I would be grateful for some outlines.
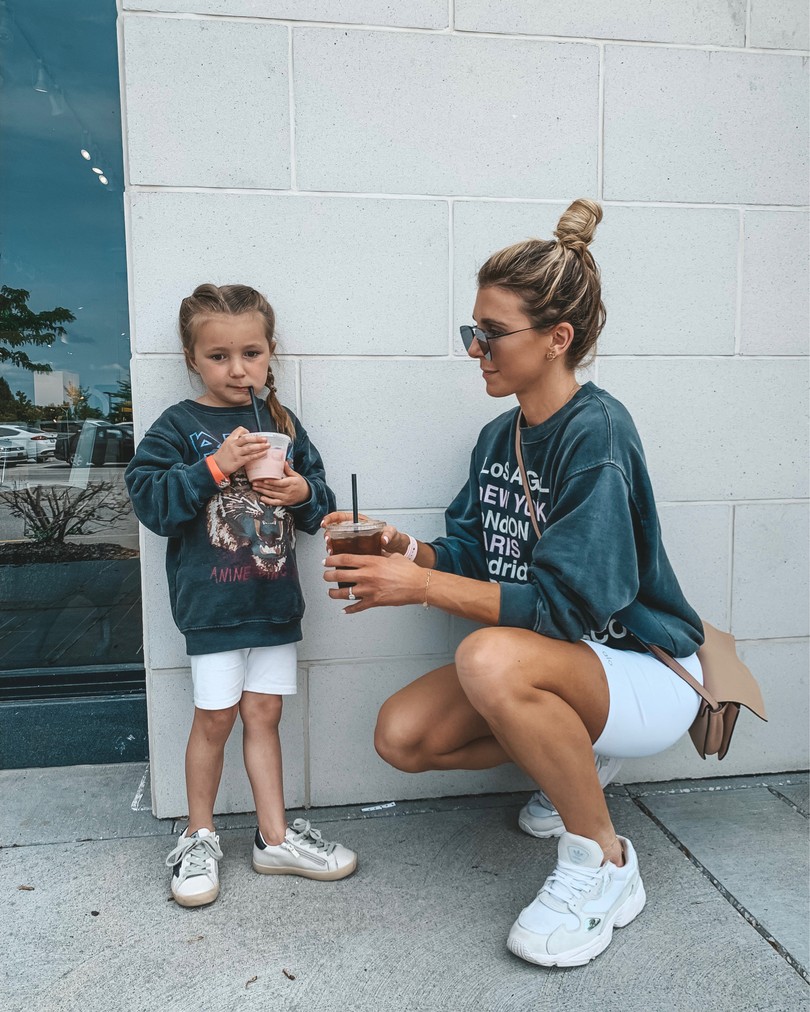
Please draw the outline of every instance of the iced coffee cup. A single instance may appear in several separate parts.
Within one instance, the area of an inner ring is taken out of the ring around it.
[[[385,525],[385,521],[369,520],[359,520],[358,522],[346,521],[328,525],[325,529],[326,536],[331,540],[332,554],[382,555],[382,545],[381,538]],[[338,588],[354,587],[355,583],[339,582]],[[342,569],[349,569],[353,567],[338,567]]]
[[[255,434],[265,438],[268,442],[268,447],[265,455],[246,464],[246,474],[250,481],[266,478],[279,478],[284,476],[284,464],[288,448],[291,441],[288,435],[277,432],[259,432]]]

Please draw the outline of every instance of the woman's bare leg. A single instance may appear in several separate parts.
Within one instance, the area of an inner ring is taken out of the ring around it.
[[[541,786],[559,812],[568,831],[597,841],[608,859],[619,865],[623,860],[595,770],[592,747],[607,720],[609,694],[602,664],[588,646],[555,640],[524,630],[492,627],[467,636],[456,653],[456,663],[421,678],[389,699],[381,710],[377,733],[378,752],[395,766],[411,770],[461,768],[484,768],[512,759]]]

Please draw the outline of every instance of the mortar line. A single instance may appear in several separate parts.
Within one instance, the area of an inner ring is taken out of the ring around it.
[[[745,217],[744,208],[740,208],[736,273],[737,287],[735,305],[735,341],[734,352],[735,356],[740,356],[742,346],[743,288],[744,254]]]
[[[448,201],[448,356],[457,357],[454,353],[454,299],[455,295],[454,280],[454,252],[455,234],[454,230],[455,208],[454,201],[451,197]]]
[[[599,49],[598,74],[597,143],[597,200],[602,201],[604,194],[604,131],[605,109],[605,46],[600,44]]]
[[[290,166],[290,190],[296,192],[298,188],[296,162],[295,131],[295,110],[293,29],[290,25],[288,29],[288,92],[289,114],[289,144]]]
[[[810,984],[810,972],[786,949],[778,941],[758,920],[692,853],[642,801],[634,797],[633,802],[662,832],[684,855],[690,862],[714,887],[720,894],[741,916],[788,964],[806,983]]]

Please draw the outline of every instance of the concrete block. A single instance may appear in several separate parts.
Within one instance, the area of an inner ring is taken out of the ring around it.
[[[126,16],[124,20],[124,64],[130,184],[288,188],[290,183],[288,47],[288,29],[282,26],[228,21]]]
[[[448,25],[448,9],[446,0],[400,0],[395,4],[381,0],[343,0],[338,6],[331,0],[241,0],[123,0],[123,9],[257,18],[267,18],[300,21],[337,22],[344,24],[366,24],[441,29]]]
[[[809,964],[808,953],[810,942],[807,914],[810,892],[808,885],[807,821],[764,787],[720,792],[647,796],[644,802],[700,863],[704,865],[751,915],[806,968]],[[758,855],[755,870],[742,855]],[[734,849],[729,847],[729,840],[734,840]]]
[[[473,31],[646,41],[743,46],[745,36],[745,0],[712,0],[706,3],[692,0],[675,5],[655,6],[640,0],[623,0],[619,3],[606,4],[597,0],[590,0],[574,5],[562,0],[546,0],[542,3],[503,3],[498,0],[455,0],[455,27],[460,30]]]
[[[476,365],[471,361],[376,361],[304,360],[301,364],[303,416],[308,427],[318,435],[317,445],[324,457],[339,502],[350,502],[349,475],[357,472],[361,512],[382,510],[446,508],[468,478],[470,455],[480,428],[495,416],[515,406],[514,398],[488,399]],[[327,396],[331,390],[341,394]]]
[[[737,211],[717,209],[607,206],[591,249],[602,270],[603,298],[607,308],[607,322],[600,340],[600,355],[730,355],[734,353],[739,233],[739,219]]]
[[[801,57],[657,48],[610,46],[605,50],[604,193],[606,199],[693,202],[728,202],[772,204],[804,204],[808,163],[808,120],[806,104],[806,68]]]
[[[309,670],[310,700],[310,752],[311,804],[316,805],[384,801],[398,799],[532,789],[532,783],[516,767],[504,766],[488,771],[447,771],[412,774],[403,773],[387,765],[376,753],[373,746],[373,734],[379,708],[390,695],[426,672],[449,662],[453,658],[446,656],[430,658],[386,658],[363,663],[311,664]]]
[[[808,238],[808,217],[806,212],[776,211],[745,211],[742,289],[742,323],[741,350],[743,354],[780,355],[806,355],[808,351],[808,325],[810,313],[810,242]]]
[[[599,361],[599,384],[621,400],[632,414],[642,438],[657,498],[662,501],[800,498],[807,496],[807,395],[805,372],[786,360],[628,360],[604,358]],[[767,412],[756,409],[767,403]]]
[[[250,284],[266,294],[276,310],[280,350],[289,354],[382,354],[447,355],[447,327],[448,271],[447,208],[445,202],[265,195],[138,193],[131,195],[132,274],[134,281],[134,314],[137,325],[136,349],[141,352],[166,350],[168,334],[175,333],[180,301],[202,282]]]
[[[427,609],[417,606],[377,608],[355,615],[343,614],[346,603],[328,598],[329,585],[323,580],[325,548],[322,536],[301,535],[298,542],[297,555],[307,606],[304,622],[304,640],[299,646],[299,657],[303,660],[332,660],[344,658],[390,657],[444,654],[448,649],[451,617],[438,609]],[[444,533],[444,518],[441,512],[425,514],[397,514],[378,512],[374,517],[390,523],[421,541],[428,541]]]
[[[757,48],[805,50],[810,49],[810,10],[804,0],[751,0],[748,45]]]
[[[158,818],[183,817],[188,813],[185,786],[184,763],[185,751],[194,711],[192,683],[190,669],[157,670],[147,670],[147,697],[148,701],[153,811]],[[305,776],[304,729],[307,687],[305,670],[299,670],[298,694],[285,699],[280,733],[283,759],[285,800],[288,807],[301,806],[305,800]],[[238,718],[226,747],[222,779],[216,802],[215,813],[242,812],[253,811],[255,807],[242,756],[242,723]]]
[[[732,609],[732,630],[737,638],[748,639],[807,636],[810,632],[810,593],[807,561],[810,554],[810,542],[808,538],[810,515],[807,504],[761,503],[735,506],[734,537],[734,563]]]
[[[732,510],[728,505],[697,505],[679,504],[659,506],[659,514],[665,547],[686,598],[703,618],[722,629],[729,629],[729,584]]]
[[[810,662],[807,639],[748,641],[738,642],[739,655],[760,683],[769,720],[765,723],[744,709],[740,715],[729,752],[722,762],[713,757],[704,761],[698,755],[689,737],[685,735],[672,749],[657,755],[625,762],[616,780],[627,783],[684,778],[727,777],[754,771],[764,773],[806,769],[808,765],[808,669]]]
[[[518,197],[595,191],[598,102],[598,51],[596,46],[457,36],[298,29],[294,30],[297,180],[304,189],[427,194],[470,194]]]

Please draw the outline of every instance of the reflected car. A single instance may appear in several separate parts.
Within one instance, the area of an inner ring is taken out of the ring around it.
[[[0,438],[0,467],[12,467],[26,462],[26,452],[22,445],[16,444],[9,438]]]
[[[56,457],[78,467],[128,463],[134,454],[134,431],[132,423],[122,423],[112,424],[99,420],[86,420],[79,431],[58,435],[56,447]]]
[[[31,461],[43,461],[54,456],[56,447],[56,437],[37,429],[11,423],[0,423],[0,438],[10,437],[15,444],[22,445],[26,453],[27,459]]]

